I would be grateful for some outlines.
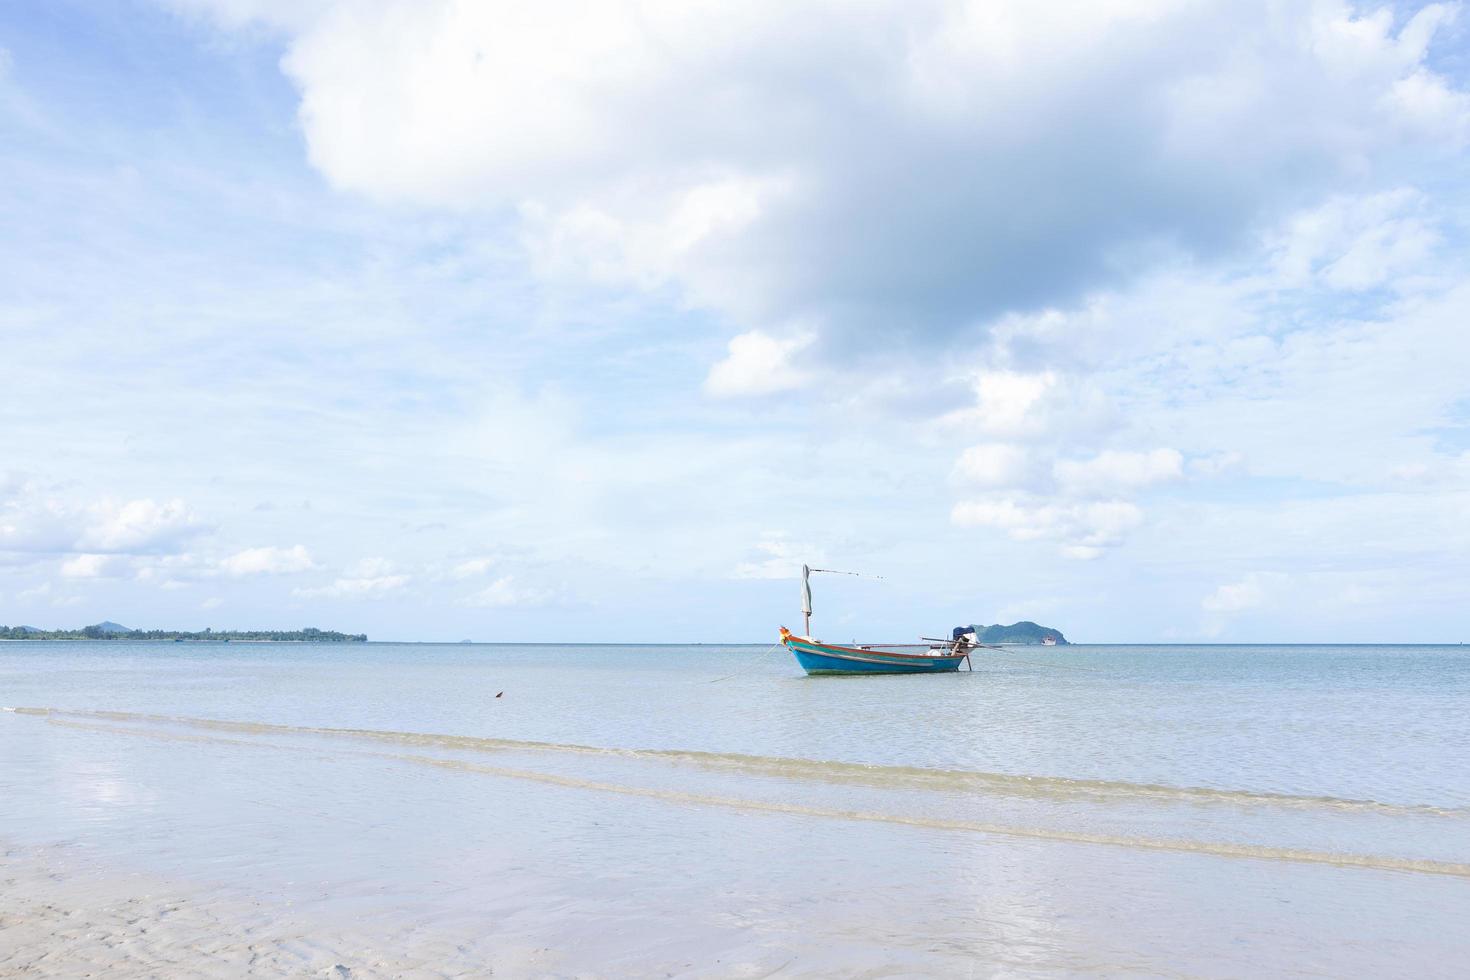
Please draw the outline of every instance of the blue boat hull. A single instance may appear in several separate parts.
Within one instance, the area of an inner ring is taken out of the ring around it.
[[[941,673],[957,671],[966,658],[965,654],[937,656],[924,656],[886,653],[882,651],[827,647],[791,638],[784,642],[808,675]]]

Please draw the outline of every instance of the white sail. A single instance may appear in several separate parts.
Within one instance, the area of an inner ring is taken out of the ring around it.
[[[802,606],[802,611],[804,616],[809,617],[812,613],[812,600],[809,580],[810,570],[808,566],[804,564],[802,568],[801,590]]]

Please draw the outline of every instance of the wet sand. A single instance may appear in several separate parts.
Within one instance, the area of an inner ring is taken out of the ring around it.
[[[484,949],[422,929],[386,931],[375,921],[345,927],[291,906],[224,897],[182,882],[142,875],[78,870],[56,851],[9,849],[0,860],[0,977],[130,978],[203,977],[443,978],[500,975],[524,976],[558,972],[551,950],[505,950],[492,958]]]

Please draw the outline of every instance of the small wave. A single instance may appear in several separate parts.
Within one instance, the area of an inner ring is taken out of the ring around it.
[[[129,723],[160,723],[193,728],[255,734],[302,735],[355,739],[398,745],[472,752],[547,752],[658,761],[742,774],[850,785],[1102,802],[1150,801],[1229,806],[1259,806],[1377,812],[1382,814],[1457,817],[1470,816],[1470,808],[1351,799],[1325,795],[1305,795],[1093,779],[845,762],[694,750],[604,747],[488,737],[251,722],[114,711],[85,711],[45,708],[13,708],[16,713],[47,716],[83,717]]]
[[[385,752],[366,752],[369,756],[456,772],[527,781],[573,789],[664,801],[676,804],[873,823],[1058,842],[1232,858],[1299,863],[1470,878],[1470,863],[1321,851],[1253,844],[1107,834],[1032,826],[1011,825],[733,797],[623,784],[433,756]],[[251,739],[173,732],[159,729],[93,724],[68,719],[81,717],[130,722],[163,720],[163,716],[151,716],[112,712],[65,712],[42,709],[17,709],[18,713],[44,716],[58,724],[80,729],[196,743],[218,743],[297,752],[301,748]],[[247,723],[209,722],[208,727],[248,734],[293,732],[345,731]]]
[[[1137,849],[1185,853],[1443,875],[1470,878],[1470,864],[1432,860],[1326,852],[1248,844],[1102,834],[1029,826],[1025,827],[867,811],[848,810],[774,801],[742,799],[601,782],[552,774],[530,772],[442,758],[409,756],[403,758],[441,768],[463,770],[584,789],[691,804],[723,807],[749,811],[778,813],[978,833],[1053,841],[1115,846]]]

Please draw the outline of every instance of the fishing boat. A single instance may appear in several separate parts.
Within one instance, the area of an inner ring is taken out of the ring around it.
[[[802,565],[802,601],[805,635],[796,635],[784,626],[779,628],[781,641],[808,675],[928,673],[955,672],[963,664],[969,667],[969,653],[972,645],[964,635],[951,640],[927,640],[921,644],[880,643],[845,646],[822,642],[811,636],[810,620],[812,613],[810,574],[815,571],[837,574],[856,574],[826,569],[813,569]]]

